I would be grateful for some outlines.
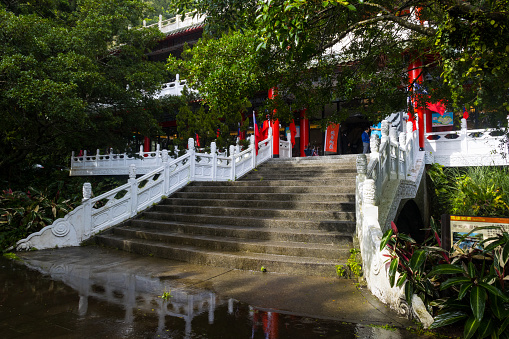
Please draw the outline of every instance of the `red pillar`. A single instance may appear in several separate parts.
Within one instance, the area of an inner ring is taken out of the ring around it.
[[[418,95],[413,91],[412,101],[414,109],[417,114],[418,118],[419,144],[420,149],[423,150],[424,148],[424,108],[419,106],[418,105]],[[411,87],[414,84],[421,84],[423,79],[421,65],[422,67],[422,61],[418,59],[411,62],[408,68],[409,72],[409,83]],[[409,114],[410,117],[410,111]]]
[[[275,117],[277,112],[278,111],[274,110],[273,119],[271,122],[271,124],[273,135],[273,157],[275,158],[279,158],[279,120]],[[276,95],[276,88],[270,88],[268,94],[269,99],[273,99]]]
[[[426,118],[426,133],[431,133],[432,131],[432,111],[431,111],[428,109],[425,110]]]
[[[300,111],[300,157],[304,157],[306,156],[304,152],[304,151],[306,147],[309,143],[309,120],[305,117],[306,109],[304,109]]]
[[[149,152],[151,151],[150,147],[151,141],[150,143],[150,138],[146,137],[144,137],[144,152]]]
[[[245,131],[241,131],[239,134],[239,140],[245,140],[246,138],[246,133]],[[243,113],[241,113],[241,120],[239,128],[240,131],[240,125],[241,127],[245,119],[245,114]]]

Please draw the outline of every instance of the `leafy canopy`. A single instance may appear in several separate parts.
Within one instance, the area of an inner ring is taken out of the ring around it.
[[[408,66],[413,60],[422,59],[425,65],[419,68],[425,76],[424,85],[431,100],[448,99],[448,109],[460,109],[465,105],[472,105],[491,114],[506,114],[508,109],[507,88],[509,66],[508,1],[491,1],[477,0],[468,2],[453,0],[428,1],[424,0],[396,1],[381,0],[367,1],[358,0],[350,1],[329,0],[323,1],[287,0],[247,1],[225,0],[221,1],[201,0],[176,0],[174,9],[180,13],[196,10],[207,15],[208,30],[213,32],[237,29],[243,32],[248,30],[257,37],[257,50],[265,51],[270,58],[264,60],[265,72],[269,74],[279,73],[276,84],[282,92],[293,93],[282,102],[274,103],[282,111],[284,104],[302,97],[295,90],[306,91],[323,103],[335,98],[341,101],[340,115],[353,109],[375,118],[406,108],[406,98],[409,93]],[[315,71],[315,77],[304,78]],[[341,116],[331,118],[341,120]]]
[[[157,105],[152,96],[164,80],[165,72],[163,64],[146,61],[145,54],[162,35],[155,29],[130,29],[130,25],[141,19],[145,6],[140,0],[84,0],[70,1],[49,0],[45,1],[3,1],[0,5],[0,138],[0,171],[4,178],[13,177],[21,170],[36,163],[67,165],[63,162],[72,150],[78,150],[84,147],[91,149],[108,146],[124,149],[126,137],[131,136],[134,130],[149,136],[158,129],[151,109]]]

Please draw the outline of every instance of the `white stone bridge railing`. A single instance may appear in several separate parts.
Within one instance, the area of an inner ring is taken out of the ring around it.
[[[485,129],[467,130],[467,124],[465,119],[462,119],[461,130],[457,131],[427,133],[425,136],[426,164],[438,163],[444,166],[449,167],[482,166],[505,166],[509,165],[508,147],[509,145],[505,130],[499,129]]]
[[[407,131],[397,134],[396,128],[389,129],[387,121],[382,121],[382,132],[381,145],[377,137],[371,139],[371,151],[368,165],[366,155],[359,155],[357,161],[357,186],[356,197],[357,231],[362,257],[364,274],[369,290],[382,301],[403,315],[411,317],[416,314],[415,310],[422,302],[414,296],[411,306],[407,304],[404,297],[403,286],[391,288],[389,283],[386,250],[380,251],[380,244],[383,234],[390,226],[391,221],[395,220],[398,208],[402,199],[412,199],[416,197],[424,172],[424,168],[427,163],[438,163],[445,166],[475,166],[508,165],[507,152],[507,139],[505,132],[497,129],[467,130],[465,118],[460,131],[425,134],[425,151],[419,151],[418,138],[418,130],[413,131],[412,123],[407,122]],[[419,312],[421,322],[429,324],[432,319],[426,312]]]
[[[357,234],[362,256],[364,276],[370,291],[382,301],[402,314],[408,316],[411,309],[406,303],[401,288],[391,288],[387,273],[385,251],[380,251],[380,244],[383,233],[394,219],[401,200],[408,198],[415,198],[424,170],[424,152],[419,151],[418,140],[418,131],[412,131],[413,127],[411,122],[407,122],[407,132],[400,132],[398,137],[396,128],[392,127],[389,132],[389,125],[388,121],[382,121],[382,137],[380,141],[377,136],[372,136],[370,143],[372,149],[369,155],[369,165],[365,154],[359,155],[357,159],[356,208],[357,218]]]
[[[109,154],[101,154],[99,149],[95,154],[87,154],[85,150],[83,155],[77,155],[73,152],[71,158],[71,163],[70,176],[77,176],[106,175],[128,175],[130,166],[135,164],[137,174],[146,174],[151,172],[163,165],[163,150],[160,149],[160,145],[157,145],[156,151],[146,152],[143,151],[143,146],[140,146],[140,150],[135,154],[130,155],[126,153],[118,154],[114,154],[112,150]],[[292,147],[290,139],[290,134],[287,135],[288,141],[280,140],[279,145],[280,158],[288,158],[292,157]],[[240,144],[234,146],[230,146],[229,150],[216,154],[220,157],[227,157],[228,152],[230,156],[241,153]],[[178,153],[178,149],[175,149],[175,153]]]
[[[269,134],[268,138],[258,143],[258,154],[256,154],[254,135],[250,137],[250,147],[242,152],[235,152],[238,147],[230,145],[230,156],[217,155],[215,142],[211,143],[211,153],[197,153],[194,147],[194,140],[190,137],[186,154],[176,159],[170,159],[167,150],[161,151],[161,165],[152,171],[136,179],[137,168],[136,164],[129,164],[129,183],[93,198],[90,182],[83,185],[83,203],[64,217],[57,220],[40,230],[17,242],[16,250],[42,249],[59,247],[76,246],[96,234],[120,223],[132,217],[193,181],[221,181],[236,180],[254,168],[272,158],[273,152],[273,141],[271,128]]]

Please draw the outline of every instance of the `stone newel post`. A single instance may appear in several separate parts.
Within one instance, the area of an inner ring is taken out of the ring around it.
[[[136,165],[132,164],[129,167],[129,176],[128,183],[130,184],[131,202],[131,210],[130,214],[132,218],[133,217],[137,214],[137,209],[138,185],[136,179]]]
[[[92,212],[92,205],[90,200],[93,196],[91,183],[84,183],[82,191],[83,195],[82,203],[83,209],[82,214],[83,212],[83,229],[82,240],[87,238],[91,236],[92,228],[92,220],[91,216]],[[79,238],[79,233],[78,236]]]
[[[190,159],[189,157],[190,169],[190,176],[188,180],[191,181],[193,181],[195,177],[195,145],[194,140],[193,138],[189,138],[188,141],[188,148],[187,153],[189,153]]]
[[[210,149],[212,157],[212,180],[215,181],[216,181],[217,175],[217,164],[218,166],[217,159],[217,147],[215,142],[211,142],[210,147]]]

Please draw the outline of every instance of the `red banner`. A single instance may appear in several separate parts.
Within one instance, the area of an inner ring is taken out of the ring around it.
[[[337,152],[337,141],[339,133],[339,129],[340,125],[338,124],[331,124],[327,127],[326,136],[326,140],[325,151],[330,152]]]

